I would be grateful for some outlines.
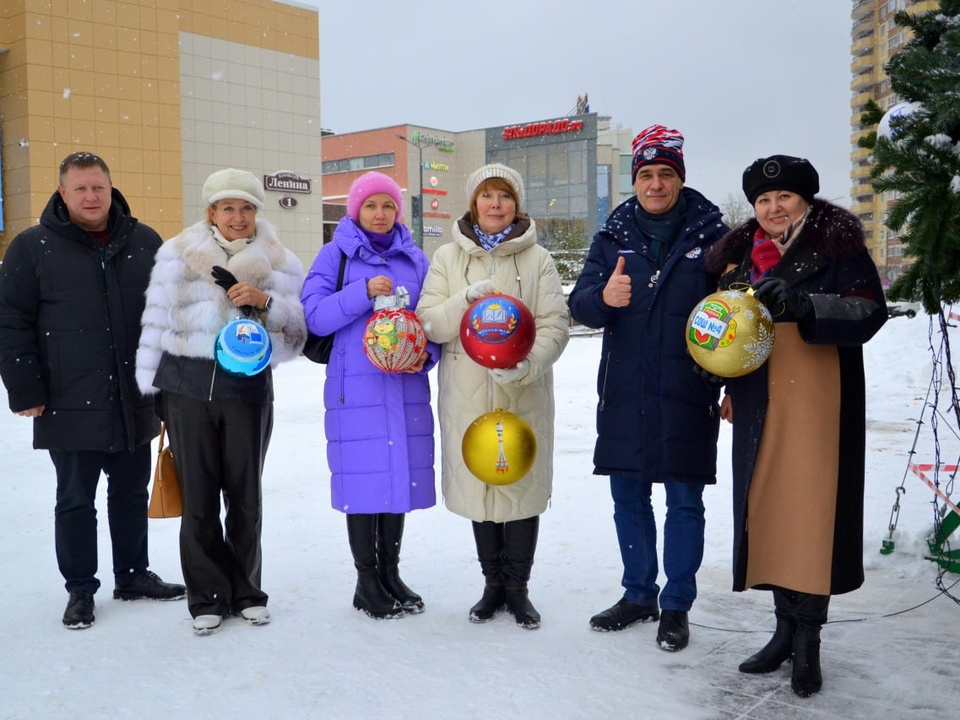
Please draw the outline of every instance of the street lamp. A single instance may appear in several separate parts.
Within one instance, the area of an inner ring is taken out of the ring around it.
[[[418,149],[419,179],[419,187],[417,197],[417,205],[416,212],[414,216],[415,221],[414,232],[414,240],[418,247],[423,248],[424,209],[423,194],[423,158],[422,153],[423,149],[422,145],[409,139],[404,134],[397,134],[396,137],[405,141],[412,145]]]

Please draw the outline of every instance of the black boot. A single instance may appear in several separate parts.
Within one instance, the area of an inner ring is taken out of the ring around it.
[[[794,616],[797,625],[793,640],[793,664],[791,680],[791,686],[795,694],[801,697],[810,697],[821,690],[822,680],[820,661],[820,632],[822,625],[826,623],[830,596],[797,593],[797,602],[794,608]]]
[[[507,609],[513,614],[518,625],[525,629],[535,629],[540,627],[541,617],[529,600],[527,586],[533,563],[538,537],[539,516],[504,523],[504,561],[503,572],[505,584]]]
[[[400,617],[403,613],[403,609],[400,603],[389,594],[380,581],[377,566],[376,542],[377,516],[373,514],[347,514],[348,538],[358,577],[353,603],[355,608],[363,611],[371,617],[379,619]]]
[[[759,674],[772,672],[780,667],[782,663],[791,657],[793,649],[793,640],[796,628],[796,623],[793,617],[793,606],[796,599],[796,593],[778,589],[773,591],[773,597],[775,606],[776,628],[773,636],[763,648],[740,664],[739,671],[743,673],[754,674]]]
[[[472,522],[478,557],[485,580],[485,587],[481,599],[470,609],[469,618],[471,622],[481,623],[490,621],[504,607],[506,600],[502,570],[503,570],[504,525],[500,523],[488,522]]]
[[[408,587],[399,576],[398,565],[405,518],[404,514],[381,513],[377,515],[377,562],[380,581],[389,594],[400,603],[406,613],[415,614],[423,612],[424,606],[422,598]]]

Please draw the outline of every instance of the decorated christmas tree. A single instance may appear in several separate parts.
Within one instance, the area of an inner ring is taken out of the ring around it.
[[[861,119],[863,126],[877,128],[859,143],[873,151],[872,183],[876,193],[891,193],[895,199],[887,211],[886,226],[899,234],[905,253],[914,263],[891,285],[887,296],[900,300],[921,300],[931,319],[931,380],[923,412],[933,439],[932,483],[936,493],[933,502],[933,529],[927,539],[931,557],[941,565],[935,585],[954,600],[945,584],[944,573],[953,561],[948,538],[960,520],[939,499],[949,500],[955,479],[948,471],[957,466],[945,464],[938,428],[940,419],[948,420],[938,407],[942,396],[948,398],[955,428],[960,428],[960,400],[951,350],[948,316],[944,307],[960,299],[960,0],[941,0],[939,10],[913,15],[900,10],[894,21],[914,34],[904,47],[884,67],[900,102],[884,113],[876,103],[870,103]],[[939,325],[940,347],[933,342],[933,324]]]
[[[889,287],[888,297],[900,300],[920,300],[929,314],[940,314],[942,303],[952,303],[960,299],[960,0],[941,0],[939,10],[913,15],[900,10],[894,20],[914,34],[907,44],[884,67],[901,102],[885,113],[877,104],[871,102],[861,119],[863,126],[878,128],[860,141],[860,145],[873,150],[872,185],[877,193],[893,192],[896,199],[890,206],[885,225],[900,236],[905,255],[914,259],[911,267]]]

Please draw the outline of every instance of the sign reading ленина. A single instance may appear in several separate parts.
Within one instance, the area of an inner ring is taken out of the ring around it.
[[[264,189],[282,192],[311,193],[311,181],[292,172],[284,171],[280,171],[270,175],[264,175]]]

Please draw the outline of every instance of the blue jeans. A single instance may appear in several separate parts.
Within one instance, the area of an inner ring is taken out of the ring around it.
[[[659,604],[661,609],[689,611],[696,597],[696,574],[703,558],[705,518],[702,496],[705,485],[700,483],[665,482],[667,512],[664,527],[664,543],[663,562],[667,581],[661,593],[658,583],[657,527],[651,501],[652,483],[635,476],[612,475],[610,481],[614,505],[614,517],[624,570],[622,584],[625,589],[624,597],[631,602],[647,605]]]

